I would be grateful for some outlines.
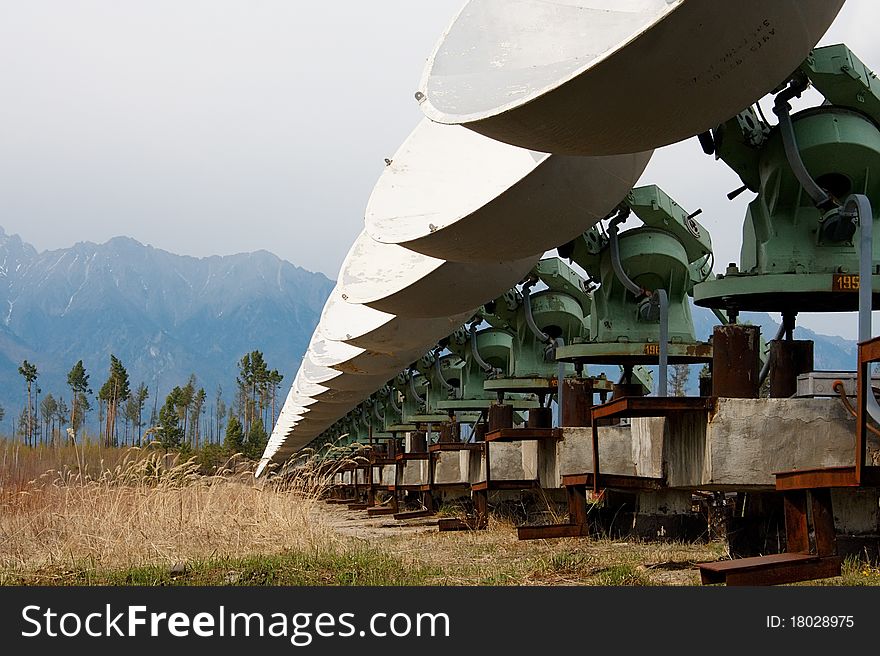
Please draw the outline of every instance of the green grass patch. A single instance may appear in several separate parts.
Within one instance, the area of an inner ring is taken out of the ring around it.
[[[608,567],[597,572],[590,584],[602,586],[645,586],[652,585],[650,579],[633,565],[625,564],[619,564]]]
[[[409,565],[392,556],[368,548],[355,550],[306,552],[290,551],[272,555],[259,555],[242,558],[222,558],[188,562],[184,567],[151,565],[118,569],[98,569],[91,566],[46,569],[32,572],[8,573],[0,574],[0,585],[55,585],[66,586],[89,585],[130,586],[400,586],[422,585],[436,578],[438,573],[425,567]]]

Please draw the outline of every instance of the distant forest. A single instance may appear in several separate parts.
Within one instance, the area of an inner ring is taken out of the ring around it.
[[[210,404],[207,391],[198,385],[197,375],[192,373],[185,384],[174,387],[162,401],[142,382],[133,387],[124,363],[114,355],[110,355],[106,378],[97,390],[93,390],[93,377],[79,359],[68,372],[66,390],[45,391],[40,388],[38,367],[25,359],[18,368],[26,395],[26,405],[12,417],[13,439],[32,447],[65,445],[96,442],[106,447],[145,446],[155,444],[166,450],[187,453],[209,450],[228,453],[242,453],[251,458],[260,457],[267,443],[268,435],[281,409],[278,393],[283,377],[277,370],[270,368],[261,351],[253,350],[239,360],[232,401],[227,405],[221,386],[214,390]],[[86,420],[97,412],[97,434],[89,434]],[[0,405],[0,422],[8,411]]]

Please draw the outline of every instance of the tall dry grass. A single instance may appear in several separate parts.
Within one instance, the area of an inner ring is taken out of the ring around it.
[[[0,489],[7,491],[21,489],[50,470],[77,470],[86,473],[93,473],[116,467],[128,454],[128,449],[103,446],[100,441],[88,440],[81,444],[56,446],[48,445],[28,446],[19,441],[0,438]]]
[[[285,549],[316,550],[333,548],[338,538],[315,516],[314,509],[327,476],[315,474],[255,481],[251,464],[229,463],[211,476],[200,475],[195,458],[184,462],[150,449],[131,448],[112,453],[83,450],[66,454],[28,453],[7,445],[3,452],[3,473],[0,482],[0,571],[15,572],[68,567],[115,568],[198,559],[247,556],[256,553],[277,553]]]

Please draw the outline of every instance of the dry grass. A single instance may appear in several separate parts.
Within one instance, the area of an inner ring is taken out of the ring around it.
[[[494,515],[488,531],[439,534],[428,522],[397,523],[318,502],[329,481],[314,468],[300,468],[295,476],[253,480],[252,464],[234,460],[209,477],[199,473],[195,458],[184,462],[151,449],[56,451],[7,447],[1,455],[8,466],[0,470],[0,584],[285,585],[695,585],[700,581],[695,564],[724,557],[725,543],[694,544],[575,539],[518,542],[512,519]],[[880,585],[880,571],[851,560],[842,576],[822,583],[842,585]]]
[[[310,515],[319,490],[300,483],[282,486],[254,480],[251,468],[225,469],[212,476],[199,475],[194,459],[181,463],[154,451],[129,449],[114,467],[78,465],[50,469],[26,483],[18,477],[6,476],[0,489],[0,571],[10,574],[81,567],[85,564],[94,569],[117,568],[209,558],[233,558],[259,553],[277,553],[285,549],[331,548],[340,539]]]
[[[38,478],[50,471],[77,471],[87,475],[93,474],[114,468],[129,455],[129,449],[103,447],[100,442],[87,439],[83,444],[56,446],[41,445],[34,447],[25,446],[21,442],[0,438],[0,489],[6,493],[23,489]]]

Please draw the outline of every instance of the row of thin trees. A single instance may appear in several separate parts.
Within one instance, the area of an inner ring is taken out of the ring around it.
[[[278,391],[284,376],[267,365],[262,352],[255,350],[239,359],[233,403],[227,407],[220,385],[216,390],[208,413],[208,396],[204,387],[198,386],[196,374],[192,374],[184,385],[172,388],[160,408],[158,401],[158,384],[154,392],[152,409],[148,411],[147,402],[151,397],[149,388],[143,382],[133,389],[125,365],[114,355],[110,355],[107,378],[95,395],[90,387],[90,377],[81,359],[72,367],[67,376],[67,396],[49,393],[40,398],[42,391],[38,384],[39,372],[36,365],[25,360],[18,368],[26,386],[26,403],[13,426],[13,432],[27,445],[72,443],[85,436],[87,418],[97,403],[99,440],[104,446],[142,445],[146,442],[159,441],[168,449],[195,449],[224,440],[223,429],[234,419],[232,442],[265,442],[266,426],[273,425],[280,407]],[[0,406],[0,422],[4,417],[5,411]]]

